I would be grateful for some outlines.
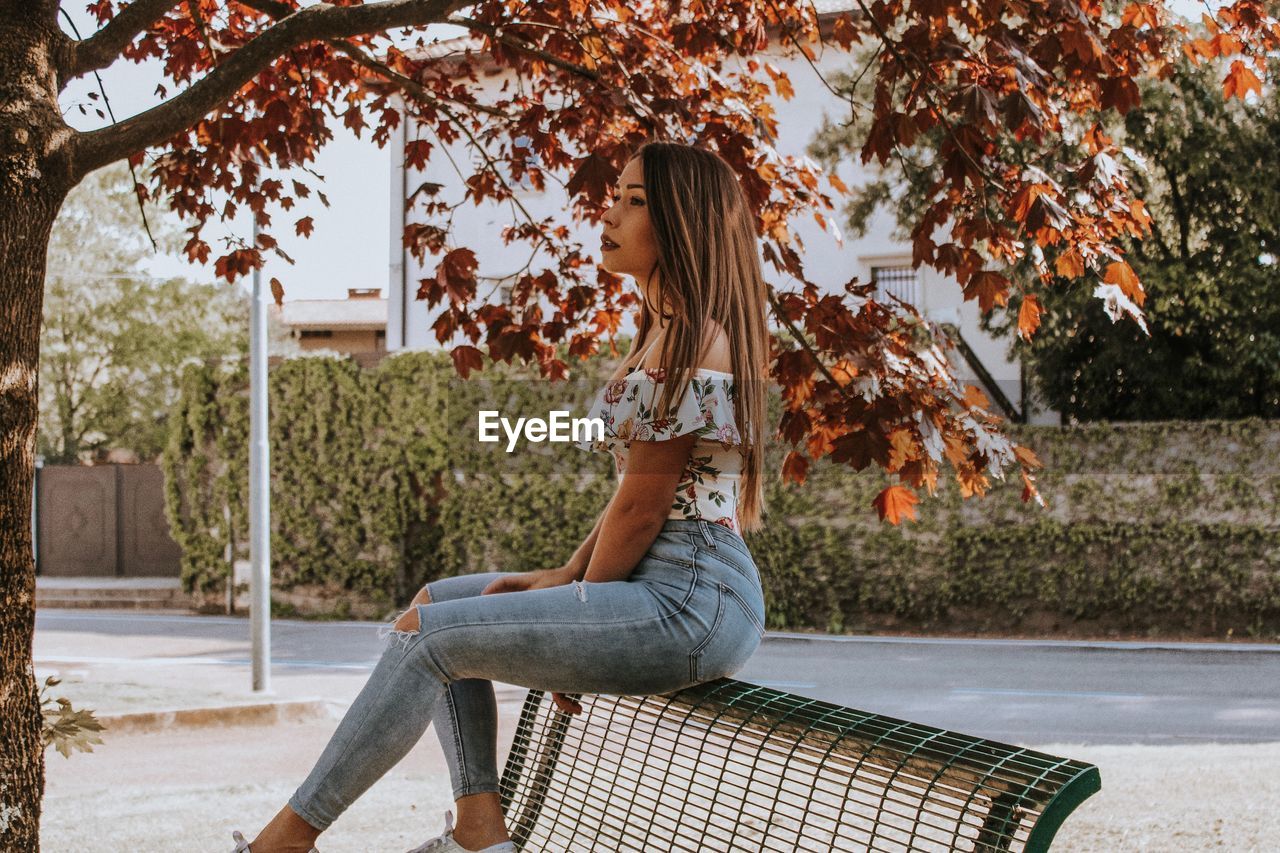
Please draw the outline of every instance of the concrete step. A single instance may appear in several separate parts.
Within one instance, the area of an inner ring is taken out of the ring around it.
[[[189,609],[190,597],[182,591],[178,578],[164,578],[36,577],[36,608],[43,608],[177,609]]]
[[[95,608],[135,610],[191,610],[190,606],[184,601],[156,600],[143,598],[133,599],[117,599],[97,601],[86,599],[51,597],[37,594],[36,605],[37,609],[91,609]]]

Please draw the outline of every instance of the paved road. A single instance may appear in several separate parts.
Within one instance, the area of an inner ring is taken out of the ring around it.
[[[738,678],[817,699],[1011,743],[1147,744],[1280,741],[1280,646],[1250,645],[1107,643],[865,637],[824,637],[771,633]],[[41,610],[36,615],[36,663],[142,667],[184,664],[198,670],[247,667],[250,652],[248,619],[97,611]],[[354,675],[371,668],[379,655],[378,623],[275,620],[272,626],[274,672]]]

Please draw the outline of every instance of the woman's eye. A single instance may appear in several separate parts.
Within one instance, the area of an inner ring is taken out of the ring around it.
[[[638,198],[633,198],[632,201],[633,205],[641,206],[644,204],[643,200]]]

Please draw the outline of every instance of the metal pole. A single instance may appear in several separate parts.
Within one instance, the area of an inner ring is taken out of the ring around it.
[[[39,481],[44,462],[43,455],[36,455],[32,486],[32,536],[33,558],[36,574],[40,575],[39,538],[40,529],[39,520]]]
[[[270,692],[270,570],[269,469],[267,370],[267,311],[259,268],[254,268],[252,276],[251,330],[250,339],[250,481],[249,485],[251,582],[250,601],[253,692]],[[257,245],[258,228],[255,216],[253,231],[254,247]]]

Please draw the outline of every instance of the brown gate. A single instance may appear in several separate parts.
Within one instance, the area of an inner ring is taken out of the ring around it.
[[[128,465],[110,464],[95,466],[46,466],[38,469],[37,498],[37,574],[54,577],[179,577],[180,549],[170,536],[163,510],[163,473],[155,464]]]

